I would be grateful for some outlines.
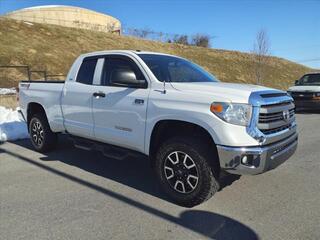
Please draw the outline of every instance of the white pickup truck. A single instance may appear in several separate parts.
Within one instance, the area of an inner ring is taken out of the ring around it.
[[[259,86],[240,84],[222,83],[197,65],[179,57],[158,53],[135,51],[104,51],[80,55],[70,69],[65,82],[44,82],[22,81],[19,85],[19,95],[21,111],[29,127],[30,138],[35,149],[41,152],[52,150],[57,142],[57,134],[61,133],[68,134],[74,141],[75,146],[89,150],[98,150],[107,156],[122,159],[134,154],[143,154],[149,157],[160,184],[164,190],[177,204],[188,207],[199,204],[208,199],[219,189],[219,175],[222,170],[234,174],[259,174],[274,168],[289,158],[296,150],[298,141],[293,100],[286,92]]]

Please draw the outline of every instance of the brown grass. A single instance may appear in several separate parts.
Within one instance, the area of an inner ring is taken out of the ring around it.
[[[137,49],[161,52],[177,55],[187,58],[201,65],[207,70],[217,76],[220,80],[228,82],[253,83],[255,82],[253,75],[253,59],[250,54],[241,52],[220,50],[174,44],[156,42],[156,41],[143,40],[131,37],[119,36],[106,33],[50,25],[40,24],[28,25],[22,22],[0,18],[0,64],[24,64],[29,65],[36,70],[46,70],[51,74],[66,74],[72,63],[79,54],[94,51],[116,49]],[[281,89],[285,89],[303,74],[311,70],[304,66],[280,58],[270,57],[270,60],[265,67],[266,73],[263,83],[264,85]],[[21,70],[5,74],[8,77],[1,76],[1,69],[0,71],[0,87],[9,87],[16,86],[19,80],[26,78],[26,74]]]
[[[15,109],[18,105],[18,102],[16,100],[16,96],[14,95],[0,95],[0,106],[5,106],[3,107]]]

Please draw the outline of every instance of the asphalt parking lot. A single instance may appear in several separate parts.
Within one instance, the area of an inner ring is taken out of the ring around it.
[[[62,139],[57,150],[45,155],[33,151],[29,140],[0,144],[0,239],[147,239],[204,239],[208,238],[219,239],[320,239],[320,114],[297,114],[300,135],[298,149],[293,157],[276,169],[261,175],[236,177],[228,176],[222,181],[223,189],[207,202],[191,209],[179,207],[167,200],[158,187],[148,162],[143,159],[131,159],[120,161],[105,158],[98,153],[88,152],[74,148],[68,140]]]

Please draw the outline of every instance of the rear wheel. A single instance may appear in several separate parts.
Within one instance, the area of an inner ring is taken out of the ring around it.
[[[164,190],[173,201],[182,206],[188,207],[192,207],[201,203],[207,200],[215,194],[219,188],[219,184],[217,180],[218,176],[218,170],[214,166],[214,161],[218,161],[217,154],[215,154],[213,149],[208,149],[204,146],[208,145],[187,137],[177,137],[167,141],[161,145],[156,155],[155,164],[155,170],[161,185]]]
[[[32,144],[37,151],[42,152],[47,152],[51,150],[56,146],[57,142],[57,134],[51,131],[51,130],[46,117],[42,114],[35,114],[31,119],[29,123],[29,131],[30,137]]]

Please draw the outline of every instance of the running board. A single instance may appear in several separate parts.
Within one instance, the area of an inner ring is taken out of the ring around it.
[[[92,151],[98,151],[102,153],[106,157],[118,160],[123,160],[131,156],[135,156],[140,155],[142,154],[131,150],[115,146],[99,142],[78,137],[72,136],[70,136],[71,140],[72,140],[75,147],[83,150]]]

